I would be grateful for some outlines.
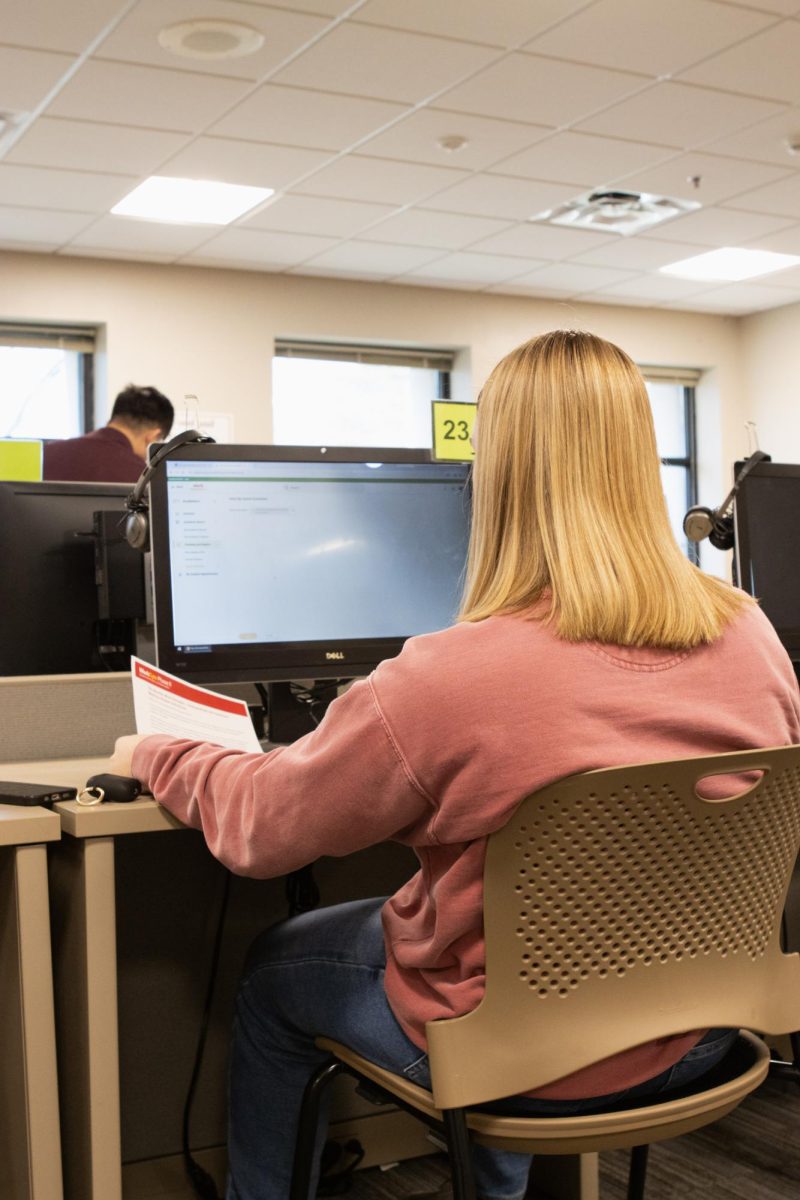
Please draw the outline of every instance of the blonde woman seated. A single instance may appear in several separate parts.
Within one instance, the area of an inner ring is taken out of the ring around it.
[[[304,1085],[321,1060],[313,1036],[325,1034],[421,1084],[429,1083],[424,1023],[465,1013],[479,1005],[484,987],[482,875],[487,835],[504,824],[522,797],[563,776],[609,766],[800,742],[800,707],[793,669],[766,618],[747,596],[694,567],[678,548],[668,524],[648,396],[638,369],[619,348],[588,333],[555,331],[533,339],[502,359],[483,388],[479,412],[473,519],[465,597],[456,624],[440,632],[410,639],[402,651],[334,703],[316,732],[262,757],[159,736],[120,739],[111,768],[137,777],[180,820],[203,831],[211,851],[235,872],[260,877],[281,875],[323,855],[345,855],[390,838],[415,848],[421,870],[392,897],[319,909],[268,929],[252,948],[240,988],[232,1045],[228,1200],[285,1200],[288,1193],[296,1118]],[[509,1104],[525,1111],[574,1113],[602,1106],[610,1096],[654,1094],[705,1072],[723,1055],[733,1035],[723,1030],[689,1030],[605,1060]],[[520,1200],[525,1191],[529,1159],[517,1153],[475,1151],[479,1193],[483,1200]]]

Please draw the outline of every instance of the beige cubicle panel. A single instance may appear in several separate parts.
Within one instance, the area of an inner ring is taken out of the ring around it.
[[[53,990],[51,964],[46,845],[60,838],[59,816],[45,809],[0,805],[0,1196],[5,1200],[63,1200]]]

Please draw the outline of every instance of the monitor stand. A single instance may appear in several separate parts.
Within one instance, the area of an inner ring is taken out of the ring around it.
[[[289,744],[315,729],[324,716],[328,706],[337,696],[338,680],[324,680],[302,685],[291,682],[271,682],[266,685],[269,741],[274,744]]]

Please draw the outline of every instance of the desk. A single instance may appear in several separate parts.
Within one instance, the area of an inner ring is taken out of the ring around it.
[[[136,874],[136,862],[119,852],[129,850],[149,865],[156,858],[149,835],[164,831],[191,842],[183,845],[196,870],[215,865],[197,834],[188,830],[150,798],[127,804],[103,804],[89,809],[71,801],[57,805],[64,837],[50,864],[64,1151],[64,1177],[66,1200],[136,1200],[172,1179],[177,1193],[184,1172],[174,1150],[159,1145],[155,1127],[146,1137],[142,1128],[162,1106],[164,1125],[179,1116],[176,1090],[171,1098],[146,1066],[154,1056],[148,1042],[161,1031],[142,1022],[140,1007],[149,997],[141,963],[131,969],[131,913],[126,894]],[[336,1095],[330,1135],[343,1139],[356,1135],[366,1148],[365,1166],[432,1152],[422,1126],[401,1112],[355,1104],[349,1087]],[[376,846],[348,860],[345,872],[337,860],[322,860],[314,870],[327,903],[394,890],[417,864],[405,847]],[[597,1156],[539,1160],[536,1182],[554,1196],[572,1200],[597,1200]],[[71,759],[54,762],[5,764],[9,777],[78,786],[103,767],[103,759]],[[260,927],[285,915],[282,881],[239,881],[252,901],[265,888]],[[173,859],[172,868],[183,869],[201,907],[213,910],[214,880],[192,881],[192,867]],[[173,906],[154,931],[175,943],[181,937],[170,928],[184,918]],[[161,993],[162,1013],[186,981],[185,974]],[[187,980],[197,1006],[205,986],[205,974]],[[219,1173],[221,1154],[195,1155],[207,1169]],[[222,1093],[221,1062],[210,1063],[207,1074],[218,1080],[215,1090]],[[188,1080],[188,1066],[174,1057],[184,1085]],[[245,945],[258,926],[247,934],[230,926]],[[161,985],[153,969],[148,990]],[[154,963],[163,976],[166,959]],[[197,1012],[187,1018],[195,1030]],[[238,964],[231,964],[231,975],[238,975]],[[172,880],[177,892],[186,883]],[[171,1051],[161,1042],[162,1058]],[[136,834],[148,835],[144,846]],[[227,1041],[227,1024],[220,1037]]]
[[[184,1092],[188,1082],[208,970],[208,957],[223,870],[208,853],[200,834],[188,830],[149,797],[127,804],[85,808],[72,801],[58,806],[64,837],[50,865],[65,1193],[68,1200],[132,1200],[185,1186],[176,1143]],[[234,880],[220,976],[225,976],[204,1061],[204,1096],[199,1095],[192,1121],[193,1143],[208,1149],[195,1155],[215,1175],[224,1169],[221,1128],[224,1103],[224,1058],[228,1037],[230,1004],[245,948],[256,932],[287,914],[283,880]],[[365,1166],[430,1152],[432,1148],[419,1124],[396,1110],[377,1110],[354,1096],[348,1086],[336,1096],[331,1135],[343,1140],[356,1135],[366,1148]],[[414,867],[413,855],[403,847],[386,846],[363,852],[343,871],[339,860],[322,860],[316,874],[327,902],[369,895],[398,886]],[[103,767],[103,759],[3,764],[9,777],[78,786]],[[152,840],[153,833],[171,833],[170,838]]]
[[[0,1194],[6,1200],[62,1200],[62,1188],[53,990],[47,881],[46,843],[60,839],[60,818],[46,809],[0,805],[0,1030]]]

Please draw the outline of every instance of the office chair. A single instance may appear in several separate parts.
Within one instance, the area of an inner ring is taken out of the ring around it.
[[[800,1006],[800,954],[784,954],[779,943],[782,908],[800,843],[800,745],[596,771],[566,778],[524,799],[506,825],[488,839],[484,885],[486,992],[478,1008],[465,1016],[427,1023],[432,1091],[425,1090],[323,1037],[316,1043],[332,1055],[308,1084],[300,1118],[291,1200],[307,1200],[320,1094],[336,1074],[348,1072],[384,1101],[399,1105],[445,1136],[456,1200],[475,1200],[468,1141],[534,1154],[579,1154],[621,1147],[632,1147],[628,1200],[643,1197],[648,1144],[699,1128],[724,1116],[763,1081],[769,1066],[768,1048],[749,1030],[777,1034],[797,1029]],[[509,1117],[474,1111],[474,1106],[534,1089],[629,1048],[668,1035],[717,1027],[741,1029],[735,1044],[716,1069],[675,1093],[590,1114],[566,1117]],[[734,777],[716,781],[726,800],[709,800],[712,777]]]

